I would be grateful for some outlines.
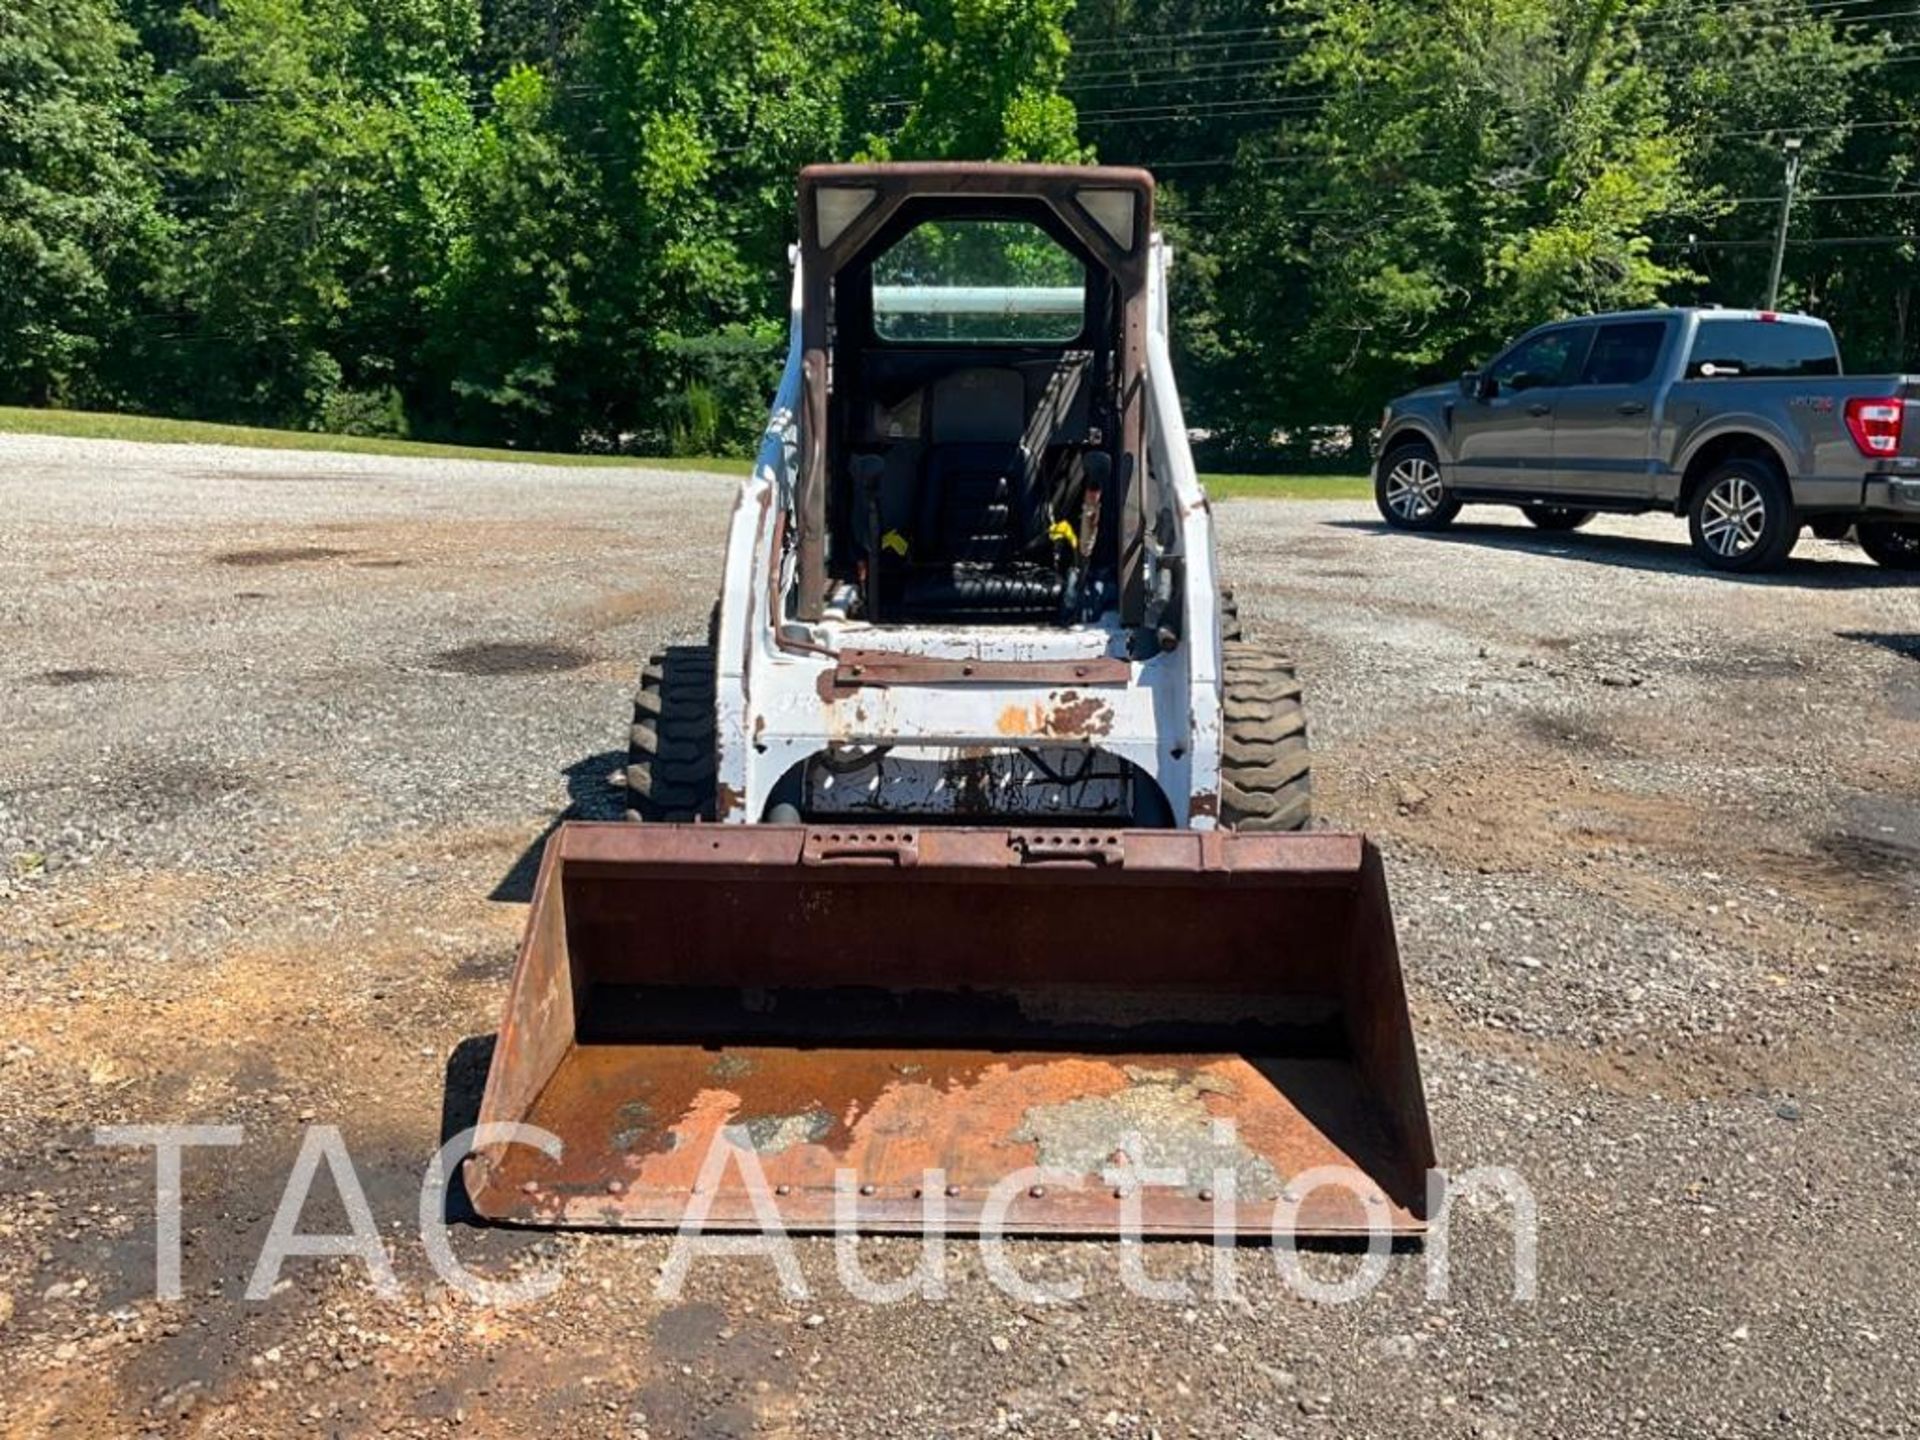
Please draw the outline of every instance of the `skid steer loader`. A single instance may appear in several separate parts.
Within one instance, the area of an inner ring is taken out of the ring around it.
[[[1147,1234],[1267,1233],[1279,1204],[1299,1235],[1421,1231],[1433,1153],[1380,860],[1362,837],[1309,830],[1307,741],[1291,664],[1246,642],[1215,572],[1211,512],[1195,476],[1168,355],[1167,250],[1153,230],[1153,180],[1136,169],[906,163],[803,171],[789,357],[757,464],[735,505],[708,645],[675,647],[646,668],[634,710],[628,825],[565,824],[547,846],[479,1118],[541,1126],[563,1149],[493,1144],[468,1157],[468,1191],[482,1216],[529,1223],[671,1227],[697,1202],[705,1226],[813,1228],[917,1229],[936,1200],[946,1229],[1104,1233],[1130,1222]]]

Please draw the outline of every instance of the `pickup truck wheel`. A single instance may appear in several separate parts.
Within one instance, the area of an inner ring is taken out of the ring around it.
[[[1435,453],[1425,442],[1415,441],[1397,445],[1382,459],[1376,475],[1376,505],[1389,527],[1419,531],[1437,530],[1449,525],[1458,514],[1461,502],[1445,490]]]
[[[1793,512],[1791,493],[1785,480],[1773,466],[1752,459],[1736,458],[1720,464],[1701,481],[1688,508],[1693,549],[1709,567],[1723,571],[1755,573],[1777,568],[1786,558],[1800,534],[1800,522]]]
[[[1898,571],[1920,571],[1920,523],[1868,522],[1862,521],[1857,528],[1858,540],[1863,550],[1881,566]]]
[[[1593,519],[1596,512],[1592,510],[1559,506],[1531,505],[1522,507],[1526,518],[1540,530],[1552,532],[1566,532],[1576,530],[1584,526]]]

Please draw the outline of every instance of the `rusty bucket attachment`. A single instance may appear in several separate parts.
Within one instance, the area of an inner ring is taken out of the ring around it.
[[[468,1193],[481,1216],[515,1223],[631,1227],[763,1228],[772,1213],[788,1229],[920,1230],[934,1207],[945,1230],[1041,1234],[1268,1235],[1282,1209],[1296,1235],[1420,1234],[1433,1152],[1379,855],[1359,836],[1132,831],[567,824],[548,842],[479,1118],[542,1127],[562,1142],[557,1159],[525,1143],[483,1146],[467,1160]]]

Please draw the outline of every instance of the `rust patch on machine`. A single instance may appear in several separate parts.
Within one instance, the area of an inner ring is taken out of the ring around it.
[[[1105,736],[1111,732],[1114,713],[1110,704],[1095,696],[1083,696],[1069,689],[1030,705],[1008,705],[1001,710],[996,723],[998,734],[1011,737],[1039,737],[1062,740]]]
[[[1048,719],[1046,734],[1057,737],[1074,736],[1104,736],[1110,733],[1113,721],[1112,706],[1097,697],[1083,697],[1071,689],[1061,694]]]
[[[996,723],[998,734],[1009,736],[1024,736],[1036,733],[1038,722],[1037,717],[1043,713],[1039,707],[1029,707],[1018,705],[1010,705],[1003,708]]]
[[[1107,656],[1065,661],[1008,661],[971,658],[942,659],[894,652],[845,648],[832,675],[834,685],[843,688],[863,686],[958,684],[1008,685],[1125,685],[1131,677],[1130,664],[1124,659]]]

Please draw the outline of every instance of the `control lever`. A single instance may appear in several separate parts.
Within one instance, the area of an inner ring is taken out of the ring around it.
[[[1081,463],[1084,477],[1078,535],[1078,555],[1070,588],[1076,603],[1085,596],[1087,579],[1099,533],[1103,492],[1110,480],[1112,471],[1112,458],[1107,452],[1096,450],[1083,455]]]
[[[850,467],[855,489],[864,501],[866,541],[865,590],[865,617],[870,624],[879,621],[879,570],[882,552],[881,481],[885,467],[884,457],[873,452],[854,455]]]

